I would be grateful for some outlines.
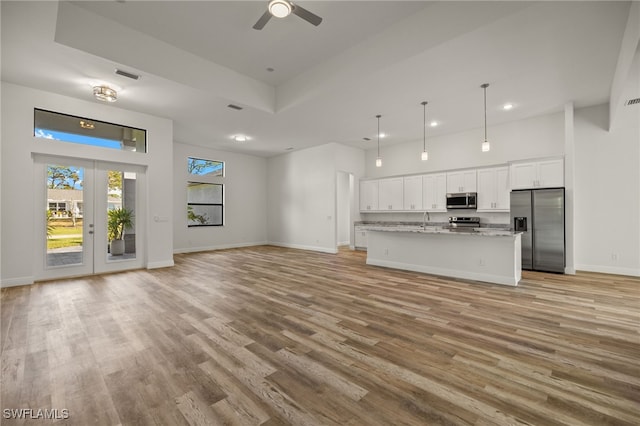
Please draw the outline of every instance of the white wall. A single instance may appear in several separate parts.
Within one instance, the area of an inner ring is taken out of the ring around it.
[[[575,245],[576,269],[581,270],[640,276],[640,106],[625,106],[620,108],[613,130],[608,132],[609,105],[605,104],[575,111]]]
[[[173,126],[172,121],[122,109],[95,101],[86,101],[2,82],[1,177],[2,212],[1,233],[2,254],[0,278],[2,286],[29,284],[34,281],[34,268],[33,261],[36,249],[34,229],[35,219],[35,184],[32,153],[93,159],[146,166],[148,183],[146,195],[147,229],[146,264],[147,268],[173,266],[172,198],[173,179],[172,146]],[[34,108],[38,108],[146,129],[149,154],[112,150],[35,138],[33,132]],[[155,216],[168,220],[153,221]]]
[[[337,171],[353,173],[357,180],[362,177],[364,170],[362,162],[363,152],[358,149],[332,143],[281,155],[268,159],[268,239],[271,244],[283,246],[335,253],[337,245],[336,236],[336,181]]]
[[[486,153],[481,152],[481,143],[483,139],[483,128],[431,138],[427,137],[427,147],[430,160],[423,162],[420,158],[423,140],[388,146],[381,146],[382,168],[375,167],[376,149],[366,150],[366,176],[373,178],[397,175],[420,173],[503,164],[509,161],[543,157],[560,156],[564,154],[564,111],[546,115],[495,126],[488,126],[488,139],[491,144],[491,150]]]
[[[210,149],[204,147],[178,143],[174,143],[173,150],[174,184],[173,212],[174,252],[178,253],[265,244],[267,240],[267,160],[259,157]],[[225,162],[225,177],[207,178],[206,182],[224,183],[224,226],[187,227],[187,215],[186,204],[187,196],[186,187],[187,181],[199,181],[197,177],[187,174],[187,156]]]

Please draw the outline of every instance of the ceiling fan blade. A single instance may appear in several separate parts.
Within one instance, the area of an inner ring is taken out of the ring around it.
[[[322,22],[322,18],[296,4],[292,4],[292,13],[300,17],[310,23],[317,26]]]
[[[271,18],[272,16],[270,12],[266,11],[259,19],[253,27],[253,29],[260,30],[262,29]]]

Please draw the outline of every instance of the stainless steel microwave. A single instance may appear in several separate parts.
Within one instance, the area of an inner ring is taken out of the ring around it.
[[[473,192],[468,193],[447,193],[446,196],[447,201],[446,204],[447,209],[477,209],[477,193]]]

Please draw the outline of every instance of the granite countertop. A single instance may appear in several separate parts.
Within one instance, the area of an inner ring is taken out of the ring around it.
[[[421,222],[372,222],[356,222],[355,225],[364,227],[367,230],[373,231],[394,232],[406,232],[421,233],[444,234],[470,235],[487,236],[514,236],[521,233],[510,230],[507,225],[494,224],[477,227],[457,228],[451,227],[448,222],[428,222],[424,228]]]

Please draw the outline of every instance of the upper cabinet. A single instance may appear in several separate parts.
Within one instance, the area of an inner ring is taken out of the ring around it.
[[[500,167],[481,169],[477,170],[477,184],[478,188],[477,195],[477,211],[501,211],[505,212],[509,211],[510,207],[509,167]]]
[[[378,210],[378,202],[379,182],[375,180],[360,181],[360,211],[374,211]]]
[[[510,168],[511,182],[511,189],[524,189],[552,187],[560,187],[564,186],[564,175],[563,158],[554,159],[526,162],[513,163]]]
[[[423,210],[423,177],[421,176],[404,176],[404,193],[403,202],[404,206],[403,209],[407,211],[419,210]]]
[[[423,175],[422,180],[422,190],[423,208],[428,211],[433,212],[446,212],[447,173],[438,173],[436,174]]]
[[[396,211],[403,210],[404,207],[403,202],[403,177],[397,178],[379,179],[379,188],[378,209],[382,211]]]
[[[475,169],[473,170],[466,170],[451,172],[446,173],[447,189],[447,193],[477,192],[476,171]]]

